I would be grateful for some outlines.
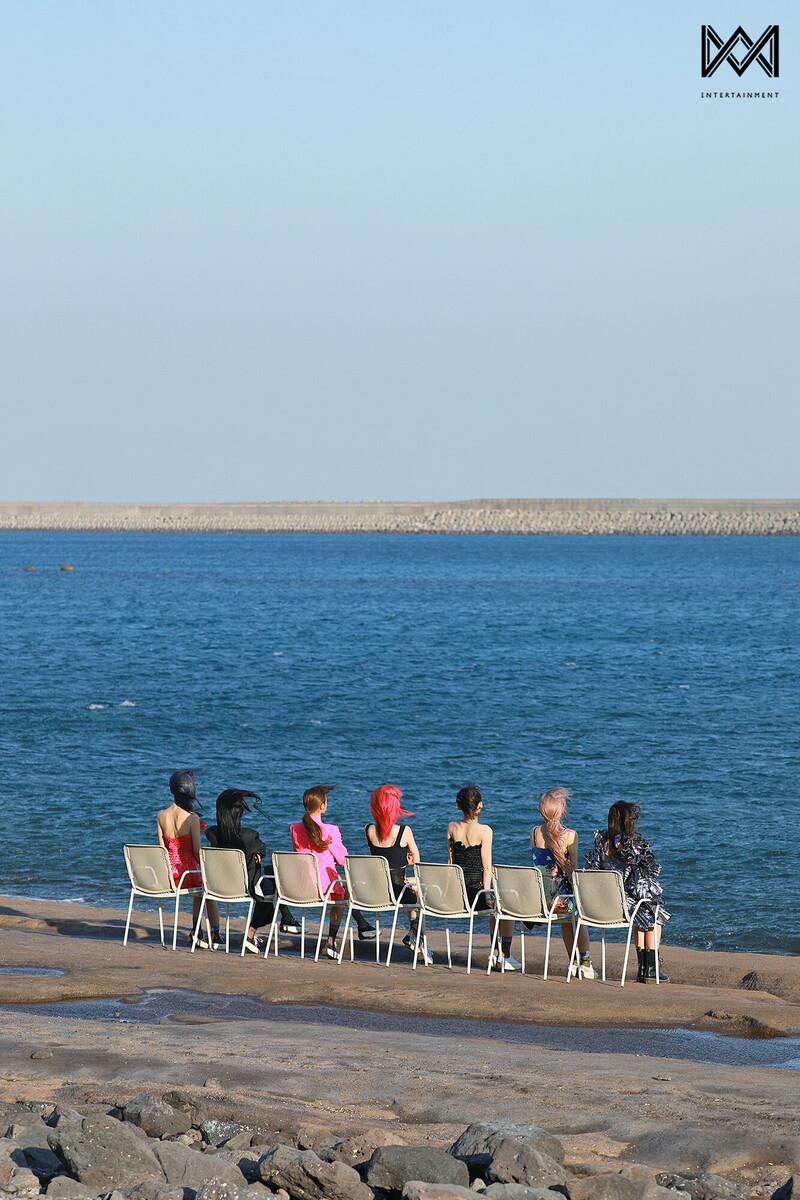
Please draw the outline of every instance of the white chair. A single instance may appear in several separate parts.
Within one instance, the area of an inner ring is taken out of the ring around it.
[[[605,982],[606,973],[605,931],[609,929],[627,929],[627,939],[620,986],[624,986],[635,919],[641,906],[649,901],[642,899],[637,902],[630,912],[621,873],[613,870],[595,870],[583,869],[573,871],[572,880],[578,917],[574,943],[567,976],[569,982],[574,962],[577,966],[578,938],[581,927],[600,929],[602,942],[601,977]],[[656,955],[656,983],[660,982],[659,978],[658,955]],[[655,921],[657,922],[660,905],[655,905]]]
[[[274,936],[276,957],[278,953],[278,930],[281,905],[286,904],[301,910],[301,958],[304,958],[305,944],[305,914],[307,909],[321,909],[320,921],[315,954],[315,962],[319,957],[326,913],[339,880],[334,880],[323,891],[317,856],[310,851],[275,851],[272,856],[275,885],[274,913],[264,954],[266,960]],[[351,955],[353,954],[353,933],[350,929]]]
[[[499,919],[506,919],[546,926],[546,942],[543,979],[547,980],[552,927],[554,922],[560,924],[570,922],[575,930],[575,921],[571,915],[556,913],[560,898],[556,897],[548,904],[542,871],[536,866],[498,866],[493,867],[493,890],[495,898],[495,914],[498,919],[494,927],[487,973],[490,973],[499,933]],[[525,927],[521,924],[521,954],[522,974],[525,974]]]
[[[131,884],[131,891],[124,934],[123,945],[127,945],[134,901],[136,895],[156,900],[158,905],[161,945],[165,946],[162,900],[167,899],[175,902],[172,949],[176,950],[180,899],[184,896],[193,896],[202,894],[202,887],[183,887],[186,876],[195,872],[185,871],[176,885],[171,870],[167,850],[161,845],[124,844],[123,849],[126,866]]]
[[[406,883],[396,898],[394,892],[388,862],[383,856],[364,855],[360,856],[347,856],[344,861],[345,877],[349,899],[338,962],[342,962],[348,931],[354,910],[371,913],[375,915],[376,935],[375,941],[376,963],[380,963],[380,913],[392,913],[393,917],[386,961],[386,966],[390,965],[399,911],[415,909],[418,905],[411,885]],[[351,929],[351,962],[353,959],[353,938]],[[403,901],[405,893],[409,893],[409,900]]]
[[[476,914],[490,916],[493,910],[477,910],[477,905],[482,895],[491,895],[487,889],[480,889],[470,906],[468,898],[462,868],[455,864],[416,863],[414,867],[415,882],[419,901],[420,914],[414,951],[413,969],[416,969],[424,918],[428,916],[444,919],[448,959],[448,968],[452,970],[452,962],[449,924],[450,920],[467,920],[469,924],[469,933],[467,963],[467,973],[471,972],[474,921]]]
[[[254,898],[249,894],[246,858],[243,850],[226,848],[200,848],[200,865],[203,884],[203,895],[192,944],[192,954],[196,947],[198,933],[207,901],[212,900],[226,905],[225,932],[225,953],[230,951],[230,904],[248,904],[248,912],[243,931],[241,957],[245,955],[247,938],[255,902]]]

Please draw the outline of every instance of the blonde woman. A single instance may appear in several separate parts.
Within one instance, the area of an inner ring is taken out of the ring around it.
[[[571,795],[567,788],[557,787],[545,792],[539,800],[539,811],[545,823],[531,829],[531,846],[534,865],[542,871],[549,904],[557,900],[555,912],[566,917],[572,916],[575,910],[571,877],[577,866],[578,837],[576,831],[563,826],[563,818],[567,813],[567,802]],[[580,962],[577,970],[580,978],[596,980],[597,974],[591,961],[588,931],[582,927],[579,937]],[[571,957],[574,941],[574,933],[571,921],[565,919],[559,923],[567,954]]]

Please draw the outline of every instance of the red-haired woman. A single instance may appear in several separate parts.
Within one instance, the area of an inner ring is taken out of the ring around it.
[[[420,862],[420,855],[410,825],[397,823],[399,817],[415,815],[401,807],[402,791],[395,785],[382,785],[373,791],[370,805],[373,823],[365,826],[365,836],[372,855],[384,857],[387,861],[395,897],[399,896],[406,883],[405,866]],[[403,945],[412,950],[416,940],[418,913],[409,911],[409,922],[411,933],[404,938]],[[420,953],[425,956],[424,944],[420,945]],[[432,957],[428,951],[428,960],[432,963]]]
[[[571,794],[566,788],[556,787],[544,793],[539,802],[539,811],[545,823],[531,829],[531,844],[534,865],[542,871],[549,903],[558,898],[556,913],[571,916],[575,910],[571,880],[572,872],[577,866],[578,837],[575,830],[564,827],[562,820],[567,812],[567,802]],[[577,969],[580,978],[596,979],[597,975],[591,960],[588,931],[583,927],[579,937],[580,963]],[[565,920],[560,923],[561,932],[568,955],[572,954],[574,934],[572,922]]]
[[[291,825],[290,829],[294,851],[309,851],[315,854],[318,860],[323,893],[333,884],[331,898],[340,902],[346,899],[345,887],[338,881],[338,869],[343,863],[348,852],[343,843],[339,828],[331,824],[324,824],[322,820],[327,808],[327,797],[336,785],[319,785],[305,791],[303,795],[304,816],[301,821]],[[343,912],[341,903],[336,903],[330,909],[328,940],[324,952],[327,957],[334,959],[338,957],[336,942]],[[353,912],[360,940],[374,938],[375,931],[358,911]]]

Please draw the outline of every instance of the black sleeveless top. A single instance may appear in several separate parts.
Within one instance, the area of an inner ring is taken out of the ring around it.
[[[462,867],[467,894],[470,904],[474,901],[476,896],[483,888],[483,869],[481,845],[467,846],[461,842],[451,839],[450,844],[453,864]],[[485,895],[480,897],[477,907],[478,911],[488,908],[488,902]]]
[[[371,855],[385,858],[388,863],[392,884],[397,897],[405,884],[405,871],[407,864],[408,848],[400,844],[407,825],[400,825],[394,843],[387,847],[377,847],[370,840],[367,833],[369,826],[365,826],[365,837],[369,846]]]

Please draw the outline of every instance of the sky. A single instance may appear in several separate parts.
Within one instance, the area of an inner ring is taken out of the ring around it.
[[[3,172],[0,192],[4,294],[0,500],[173,501],[447,499],[483,497],[799,497],[798,220],[798,53],[796,7],[783,0],[675,0],[660,6],[637,0],[380,0],[0,0]],[[772,80],[755,64],[739,79],[727,62],[707,81],[700,77],[700,28],[705,22],[726,38],[740,23],[754,39],[770,24],[780,25],[780,77]],[[705,90],[775,92],[772,99],[700,98]]]

